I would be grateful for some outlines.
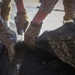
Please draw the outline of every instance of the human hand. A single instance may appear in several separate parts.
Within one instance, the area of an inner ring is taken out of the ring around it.
[[[19,35],[23,35],[22,34],[26,29],[28,25],[28,23],[29,23],[27,14],[24,12],[17,12],[17,16],[13,19],[15,19],[16,26],[17,28],[17,32]]]
[[[36,41],[37,36],[39,35],[40,31],[42,24],[41,26],[42,22],[41,24],[34,23],[32,21],[28,29],[25,34],[24,38],[24,42],[29,48],[34,49],[36,45],[35,43]]]

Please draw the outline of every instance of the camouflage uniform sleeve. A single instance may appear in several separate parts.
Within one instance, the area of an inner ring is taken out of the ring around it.
[[[54,7],[58,0],[42,0],[41,5],[39,10],[40,10],[46,13],[50,13]]]
[[[64,9],[65,13],[64,20],[74,19],[74,15],[75,11],[74,13],[75,9],[75,0],[63,0]]]
[[[4,21],[8,21],[10,14],[11,5],[10,4],[11,0],[2,0],[1,13],[1,15],[4,20]]]
[[[60,40],[50,38],[49,44],[50,44],[57,57],[59,58],[64,62],[75,68],[75,44],[74,41],[75,43],[74,39],[66,40],[64,39],[63,41],[62,39]]]

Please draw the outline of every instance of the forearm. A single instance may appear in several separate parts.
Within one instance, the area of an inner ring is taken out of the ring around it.
[[[26,12],[26,10],[24,6],[23,0],[14,0],[16,4],[17,10],[17,11],[22,12]]]
[[[37,13],[33,19],[32,21],[38,23],[39,24],[45,19],[49,12],[51,12],[53,8],[58,0],[42,0],[41,5]]]
[[[42,0],[42,2],[39,10],[40,10],[46,13],[50,13],[54,7],[58,0]]]

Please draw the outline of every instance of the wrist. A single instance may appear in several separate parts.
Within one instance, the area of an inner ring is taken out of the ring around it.
[[[28,13],[25,11],[19,11],[18,10],[17,15],[24,15]]]
[[[15,0],[16,6],[18,11],[26,11],[23,3],[23,0]]]

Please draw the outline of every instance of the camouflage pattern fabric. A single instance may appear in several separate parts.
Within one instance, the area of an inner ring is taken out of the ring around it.
[[[8,21],[8,20],[10,17],[11,3],[11,0],[2,0],[1,13],[1,15],[4,20],[4,21]],[[16,2],[21,0],[14,0]]]
[[[38,38],[37,36],[36,42],[36,46],[39,48],[43,49],[43,50],[56,56],[66,63],[69,64],[69,65],[74,67],[75,69],[75,24],[72,22],[68,22],[70,23],[66,23],[62,26],[54,30],[50,31],[46,31],[42,33]]]
[[[74,67],[75,67],[75,24],[73,23],[68,23],[66,26],[66,24],[63,26],[53,31],[52,30],[53,35],[51,35],[47,38],[51,47],[56,55],[57,56],[63,61],[69,64]]]
[[[75,11],[74,13],[75,9],[75,0],[63,0],[64,9],[65,13],[65,17],[64,15],[63,19],[66,20],[74,19],[75,15],[74,17]]]
[[[10,19],[10,15],[11,3],[10,5],[11,0],[2,0],[1,13],[1,15],[4,20],[4,21],[8,21],[9,17]]]
[[[39,10],[40,10],[46,13],[50,13],[52,11],[58,0],[42,0],[41,5]]]
[[[74,68],[75,66],[75,53],[74,55],[75,51],[74,48],[75,50],[75,39],[74,38],[68,39],[54,39],[50,38],[49,40],[51,41],[49,42],[53,49],[56,55],[63,61],[73,66]]]

